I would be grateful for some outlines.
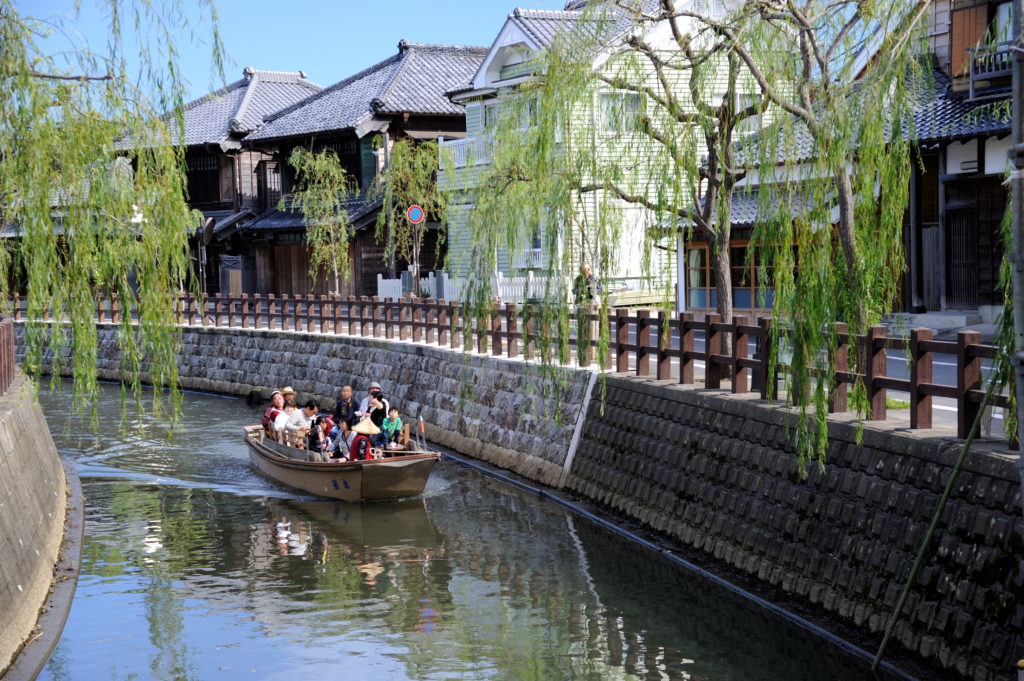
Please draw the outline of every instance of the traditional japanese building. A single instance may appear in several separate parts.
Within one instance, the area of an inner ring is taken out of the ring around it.
[[[258,212],[257,168],[268,155],[260,151],[243,148],[241,140],[260,125],[265,117],[320,91],[322,87],[308,80],[305,73],[258,70],[246,67],[243,72],[243,78],[187,104],[183,110],[184,138],[175,141],[186,146],[187,189],[189,205],[213,219],[213,224],[195,239],[194,248],[201,283],[207,292],[244,290],[247,270],[241,255],[232,250],[225,240],[238,225]]]
[[[350,249],[351,272],[340,281],[338,293],[349,295],[376,295],[377,275],[391,270],[384,258],[384,244],[375,235],[374,224],[381,207],[380,197],[372,190],[374,178],[387,167],[390,150],[397,139],[408,138],[419,140],[453,139],[465,137],[465,111],[450,102],[444,94],[473,74],[486,53],[486,48],[409,43],[402,40],[396,54],[268,116],[260,127],[245,138],[244,148],[259,159],[254,167],[257,191],[254,203],[256,217],[238,225],[231,237],[231,249],[252,266],[243,279],[249,283],[244,290],[250,293],[318,294],[333,291],[334,281],[313,281],[309,275],[309,247],[305,242],[306,222],[302,213],[289,208],[288,197],[295,180],[288,158],[297,146],[313,151],[334,150],[347,174],[357,183],[362,194],[347,202],[348,217],[356,231]],[[437,229],[429,230],[421,252],[423,270],[435,269],[442,257],[436,257]]]

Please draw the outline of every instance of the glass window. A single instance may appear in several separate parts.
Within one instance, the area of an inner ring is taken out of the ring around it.
[[[643,99],[639,93],[605,93],[600,95],[602,124],[602,130],[609,132],[625,132],[637,129],[643,110]]]

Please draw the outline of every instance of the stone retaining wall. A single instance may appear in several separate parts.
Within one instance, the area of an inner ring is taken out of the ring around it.
[[[428,424],[428,437],[439,444],[502,467],[548,485],[557,485],[580,411],[589,374],[566,370],[558,379],[538,380],[535,367],[523,362],[478,356],[472,357],[443,348],[374,339],[281,331],[191,327],[183,329],[183,349],[179,361],[180,383],[184,388],[243,396],[256,389],[267,399],[271,391],[289,385],[296,389],[299,403],[315,396],[327,408],[332,410],[339,387],[350,383],[361,398],[372,379],[380,382],[387,398],[400,409],[407,423],[421,415]],[[117,381],[121,375],[116,326],[99,324],[99,376]],[[561,397],[559,419],[543,417],[552,414],[555,390]],[[15,327],[20,342],[23,324]]]
[[[49,593],[63,536],[67,495],[64,471],[35,395],[19,370],[7,393],[0,398],[0,624],[0,677],[24,643],[31,638],[42,607]]]
[[[375,378],[408,416],[422,415],[430,425],[429,437],[440,444],[554,487],[570,460],[565,486],[586,498],[608,506],[795,599],[807,601],[877,638],[894,606],[958,452],[958,441],[867,426],[859,433],[855,423],[833,422],[826,473],[811,465],[808,480],[799,480],[789,411],[768,406],[755,397],[616,376],[608,377],[606,401],[592,400],[573,459],[568,454],[590,374],[568,370],[560,383],[541,382],[541,389],[562,391],[561,425],[532,413],[529,405],[551,399],[530,397],[537,382],[526,363],[463,354],[428,346],[351,337],[259,330],[186,328],[181,363],[183,387],[239,395],[291,384],[303,398],[310,394],[332,404],[336,387],[349,382],[360,392]],[[940,526],[936,544],[895,634],[898,643],[934,664],[980,681],[1004,677],[1024,653],[1024,529],[1021,522],[1020,484],[1012,458],[976,451],[970,458]],[[104,378],[120,378],[114,327],[101,325],[99,371]]]
[[[789,413],[769,407],[752,396],[731,396],[656,382],[609,377],[604,411],[592,404],[567,486],[768,584],[805,599],[867,631],[879,634],[893,609],[960,448],[958,441],[864,428],[860,445],[855,424],[833,423],[825,474],[812,464],[807,481],[798,480],[793,429],[785,427]],[[1024,584],[1020,486],[1014,462],[1008,457],[972,452],[941,522],[934,549],[895,633],[898,642],[933,663],[979,680],[1007,678],[1024,652]]]

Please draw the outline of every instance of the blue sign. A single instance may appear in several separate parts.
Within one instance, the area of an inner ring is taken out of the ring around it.
[[[407,211],[407,218],[411,223],[416,224],[422,223],[425,218],[425,212],[419,205],[411,205]]]

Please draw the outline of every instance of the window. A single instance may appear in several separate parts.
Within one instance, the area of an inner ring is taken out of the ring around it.
[[[187,187],[189,203],[194,205],[216,203],[220,201],[219,170],[217,157],[213,154],[189,154],[186,160],[187,172]]]
[[[758,262],[757,253],[747,262],[748,249],[747,244],[735,241],[730,253],[730,259],[733,306],[737,311],[769,308],[773,307],[775,295],[773,271],[771,267],[762,265]],[[717,307],[717,292],[713,269],[711,265],[708,246],[702,244],[688,245],[686,261],[686,281],[687,307],[693,309],[712,309]]]
[[[259,163],[259,169],[257,175],[259,201],[265,211],[275,207],[280,199],[282,193],[280,168],[277,161],[268,161],[264,160]]]
[[[531,97],[518,104],[523,107],[520,111],[520,123],[519,128],[523,129],[531,127],[535,125],[537,121],[537,113],[538,101],[536,97]],[[501,102],[493,102],[484,106],[483,117],[484,129],[489,132],[493,132],[498,126],[501,113]]]
[[[483,116],[484,127],[486,131],[492,132],[497,128],[499,113],[499,103],[495,102],[484,105]]]
[[[619,133],[637,130],[643,113],[643,99],[639,93],[602,93],[600,97],[601,129],[607,132],[615,132]]]

